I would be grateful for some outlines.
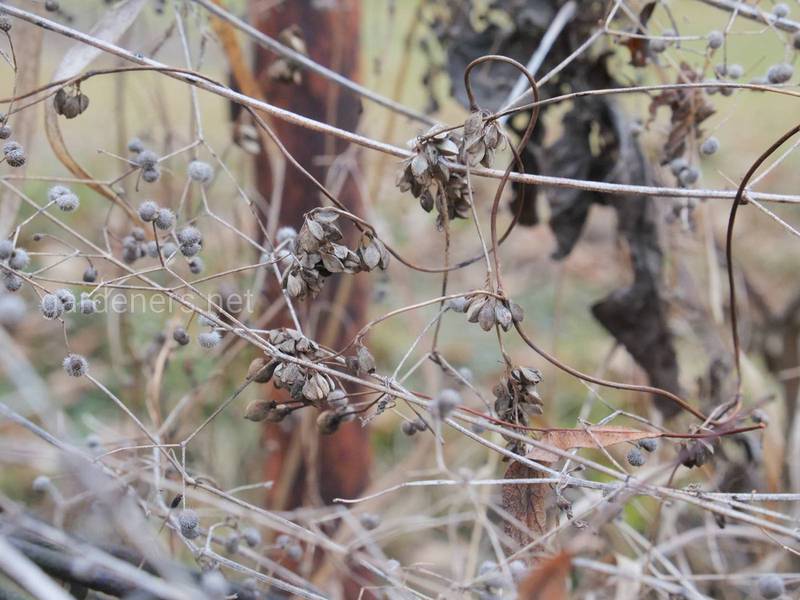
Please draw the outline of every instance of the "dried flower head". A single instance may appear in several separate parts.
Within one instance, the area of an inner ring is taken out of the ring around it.
[[[79,310],[81,314],[87,315],[95,313],[97,309],[95,301],[91,298],[87,292],[82,292],[79,306]]]
[[[151,222],[155,220],[158,214],[159,210],[159,205],[155,202],[151,200],[147,200],[140,204],[138,211],[139,217],[145,222]]]
[[[41,300],[40,306],[42,314],[46,319],[53,320],[59,318],[63,313],[63,305],[59,297],[54,294],[45,294]]]
[[[175,224],[176,216],[169,208],[158,208],[154,222],[157,228],[163,230],[170,230]]]
[[[184,346],[190,342],[190,338],[184,327],[177,327],[173,332],[173,338],[179,345]]]
[[[64,312],[69,312],[75,308],[76,300],[74,294],[70,290],[63,288],[55,290],[54,294],[58,297],[62,304]]]
[[[199,526],[199,517],[196,511],[189,509],[183,509],[178,515],[178,522],[180,529],[181,535],[188,539],[195,539],[200,535]]]
[[[214,331],[205,332],[201,333],[198,337],[198,341],[200,345],[204,348],[208,349],[213,348],[219,344],[221,340],[221,336],[219,332],[212,330]]]
[[[190,179],[198,183],[207,184],[214,178],[214,170],[211,165],[205,162],[197,160],[195,160],[189,163],[187,171]]]
[[[73,377],[80,377],[86,374],[88,370],[88,361],[81,355],[72,353],[68,355],[63,362],[63,368],[67,374]]]
[[[0,260],[5,260],[11,257],[14,250],[14,245],[12,241],[7,239],[2,239],[4,240],[0,240]]]
[[[9,267],[16,270],[21,270],[27,267],[30,262],[30,258],[26,250],[22,248],[15,248],[12,252],[11,256],[8,260]]]

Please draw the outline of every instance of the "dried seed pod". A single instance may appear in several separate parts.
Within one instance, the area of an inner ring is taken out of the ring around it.
[[[508,301],[508,307],[511,313],[512,318],[513,322],[518,323],[524,321],[524,311],[520,305],[512,301]]]
[[[330,409],[339,412],[345,410],[349,404],[349,400],[345,392],[340,389],[334,389],[327,395],[326,401]]]
[[[643,466],[646,461],[645,457],[642,453],[637,447],[633,447],[628,451],[626,458],[627,462],[632,466],[637,467]]]
[[[63,288],[57,289],[54,293],[59,299],[61,301],[64,312],[69,312],[75,308],[76,300],[74,294],[70,290]]]
[[[274,409],[275,403],[271,401],[256,400],[251,402],[250,402],[246,408],[245,415],[245,419],[256,422],[265,420],[270,412]]]
[[[492,329],[496,322],[495,310],[496,300],[493,298],[489,298],[483,305],[478,315],[478,324],[484,331],[488,331]]]
[[[176,218],[174,213],[169,208],[158,208],[154,221],[157,228],[163,230],[169,230],[174,226]]]
[[[461,395],[455,390],[448,388],[441,391],[434,400],[431,405],[431,410],[434,416],[440,419],[446,419],[454,409],[458,407],[462,402]]]
[[[512,313],[502,302],[498,301],[495,304],[495,313],[494,317],[496,322],[502,327],[504,331],[508,331],[512,324]]]
[[[153,222],[156,218],[158,214],[160,208],[158,204],[152,200],[148,200],[140,204],[138,211],[139,216],[143,221],[148,222]]]
[[[11,257],[14,250],[14,245],[12,241],[7,239],[3,239],[5,240],[0,240],[0,260],[5,260]]]
[[[90,297],[88,293],[83,292],[80,299],[79,308],[80,313],[86,315],[92,314],[96,312],[97,308],[95,301]]]
[[[242,537],[245,541],[245,542],[249,547],[254,548],[261,544],[262,538],[259,530],[253,527],[249,527],[242,530]]]
[[[275,360],[269,360],[263,357],[257,357],[252,360],[249,366],[247,375],[248,379],[251,379],[257,383],[266,383],[270,381],[279,362]]]
[[[201,184],[206,184],[210,183],[214,176],[214,170],[212,166],[204,161],[194,160],[188,165],[187,172],[190,179]]]
[[[159,167],[154,167],[149,169],[144,169],[141,176],[143,181],[149,183],[153,183],[159,180],[161,173]]]

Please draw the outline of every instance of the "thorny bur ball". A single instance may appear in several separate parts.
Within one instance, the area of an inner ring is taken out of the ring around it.
[[[148,200],[140,204],[138,211],[139,217],[145,222],[151,222],[155,220],[159,211],[159,207],[157,203],[151,200]]]
[[[765,575],[759,578],[757,584],[758,590],[761,597],[770,600],[776,599],[782,596],[785,591],[785,586],[782,578],[774,573],[769,575]]]
[[[138,153],[138,155],[133,161],[143,170],[147,170],[156,168],[159,159],[158,155],[154,152],[149,150],[143,150]]]
[[[199,257],[193,257],[188,261],[188,265],[191,273],[196,275],[201,273],[204,269],[204,264],[203,260]]]
[[[88,369],[88,362],[84,357],[78,354],[70,354],[63,360],[63,368],[67,374],[73,377],[79,377],[85,375]]]
[[[15,327],[21,323],[25,317],[26,309],[25,303],[18,295],[6,294],[0,295],[0,326],[11,328]]]
[[[281,244],[297,237],[297,233],[296,229],[290,226],[284,226],[279,228],[276,234],[276,241],[279,246]]]
[[[6,161],[11,167],[20,167],[24,165],[26,161],[26,156],[23,147],[18,142],[12,141],[4,143],[3,151]]]
[[[43,316],[47,319],[52,320],[59,318],[63,313],[63,305],[60,299],[54,294],[45,294],[41,300],[40,308]]]
[[[711,155],[716,153],[720,149],[720,144],[717,138],[712,136],[706,139],[703,143],[700,148],[701,153],[705,155]]]
[[[96,312],[96,305],[94,300],[90,298],[88,292],[82,292],[79,307],[81,314],[87,315],[92,314]]]
[[[160,171],[158,167],[154,167],[150,169],[144,169],[142,172],[142,178],[145,182],[149,183],[153,183],[159,180],[160,176]]]
[[[10,240],[6,239],[4,240],[0,240],[0,260],[5,260],[11,257],[14,250],[14,243]]]
[[[184,327],[177,327],[173,332],[173,338],[179,345],[184,346],[190,342],[190,338]]]
[[[138,154],[145,150],[143,142],[138,138],[132,138],[128,143],[127,147],[128,151],[134,154]]]
[[[713,30],[708,34],[707,39],[708,43],[708,47],[715,50],[719,48],[723,45],[724,41],[724,37],[723,33],[717,30]]]
[[[194,159],[188,166],[187,172],[190,179],[198,183],[207,184],[214,178],[214,170],[208,163]]]
[[[0,126],[0,139],[8,139],[12,134],[12,130],[9,126],[5,125],[1,125],[3,126]]]
[[[185,509],[178,514],[178,521],[181,533],[186,539],[195,539],[200,535],[199,526],[199,517],[195,510]]]
[[[221,340],[221,336],[218,331],[202,332],[198,337],[198,341],[202,348],[210,349],[218,345]]]
[[[174,213],[169,208],[159,208],[156,214],[154,221],[157,228],[163,230],[169,230],[174,226],[176,218]]]
[[[658,443],[656,439],[649,438],[638,441],[638,446],[644,450],[651,453],[655,451],[658,447]]]
[[[787,82],[792,78],[794,71],[793,65],[786,63],[781,63],[772,66],[768,69],[767,76],[768,81],[773,84],[781,84]]]
[[[98,275],[96,268],[90,265],[85,270],[81,279],[85,282],[90,283],[96,282]]]
[[[20,277],[13,273],[7,272],[4,271],[2,276],[3,278],[4,285],[7,291],[12,292],[16,292],[22,287],[23,281]]]
[[[62,288],[55,291],[54,294],[58,297],[62,304],[63,309],[66,313],[74,309],[76,301],[74,294],[70,290]]]
[[[446,419],[452,411],[462,403],[461,395],[455,390],[448,388],[441,391],[439,395],[434,400],[431,406],[432,411],[435,416],[440,419]]]
[[[638,448],[635,447],[630,449],[626,457],[627,462],[632,466],[637,467],[643,466],[645,464],[646,460],[644,456]]]

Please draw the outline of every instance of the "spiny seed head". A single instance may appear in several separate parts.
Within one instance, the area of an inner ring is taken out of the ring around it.
[[[159,157],[155,152],[148,150],[141,150],[135,159],[135,163],[144,170],[153,169],[155,168],[158,162]]]
[[[6,155],[6,162],[12,167],[17,168],[21,167],[25,164],[26,160],[26,156],[24,150],[21,148],[10,151]]]
[[[455,390],[448,388],[441,391],[439,395],[435,399],[432,406],[435,416],[441,419],[446,419],[454,409],[462,403],[461,395]]]
[[[3,272],[3,279],[4,285],[7,291],[12,292],[16,292],[22,287],[23,281],[20,277],[13,273],[7,272]]]
[[[194,161],[190,162],[188,168],[188,175],[190,179],[198,183],[207,184],[214,178],[214,170],[211,165],[205,162],[197,160]]]
[[[156,227],[162,230],[168,230],[174,226],[176,217],[174,213],[169,208],[159,208],[157,212],[154,220]]]
[[[199,536],[199,517],[195,510],[185,509],[178,514],[178,521],[182,535],[188,539],[194,539]]]
[[[738,64],[730,64],[727,70],[729,78],[735,80],[739,79],[743,74],[744,71],[742,66]]]
[[[706,139],[703,143],[700,148],[701,153],[705,155],[711,155],[716,153],[720,149],[720,144],[717,138],[712,136]]]
[[[248,546],[252,548],[259,546],[261,544],[262,538],[259,530],[253,527],[249,527],[242,530],[242,536]]]
[[[776,599],[783,595],[785,591],[785,585],[782,578],[775,574],[770,574],[759,577],[757,584],[758,590],[761,597],[770,600]]]
[[[96,312],[96,305],[94,300],[90,298],[88,293],[82,292],[79,307],[81,314],[87,315],[92,314]]]
[[[72,193],[68,187],[61,185],[55,185],[50,187],[47,193],[47,197],[49,202],[55,202],[60,196]]]
[[[198,337],[198,341],[200,345],[204,348],[208,349],[213,348],[218,345],[221,340],[221,336],[218,331],[202,332]]]
[[[158,245],[156,241],[152,240],[145,243],[145,250],[147,255],[151,258],[158,258]]]
[[[45,475],[38,475],[32,483],[32,490],[37,493],[44,493],[50,489],[52,485],[52,483],[49,477]]]
[[[785,3],[777,3],[773,8],[773,15],[777,18],[783,18],[789,15],[790,10],[789,6]]]
[[[8,139],[12,134],[12,128],[6,125],[2,125],[1,127],[0,125],[0,139]],[[0,20],[0,23],[2,23],[2,20]]]
[[[202,247],[198,244],[181,244],[180,249],[180,253],[186,257],[191,257],[197,255],[201,251]]]
[[[80,201],[77,195],[71,192],[59,196],[55,199],[55,203],[60,210],[64,212],[71,212],[75,210],[79,207]]]
[[[132,138],[128,143],[127,148],[129,152],[137,154],[141,153],[144,149],[144,145],[142,141],[138,138]]]
[[[159,207],[157,203],[151,200],[147,200],[141,204],[138,209],[138,213],[140,218],[145,222],[151,222],[155,220],[159,210]]]
[[[16,150],[21,150],[22,148],[21,144],[18,142],[12,140],[7,142],[3,146],[3,150],[4,156]]]
[[[7,16],[3,15],[0,18],[0,31],[9,32],[13,26],[10,20]]]
[[[366,512],[360,516],[359,520],[361,524],[364,528],[368,530],[372,530],[376,528],[380,525],[381,521],[380,516],[374,513]]]
[[[297,237],[297,232],[295,228],[290,226],[284,226],[279,228],[276,234],[276,241],[278,245],[282,244],[287,241],[293,239]]]
[[[88,361],[81,355],[72,353],[68,355],[64,360],[62,364],[65,371],[69,376],[78,377],[85,375],[88,370]]]
[[[0,325],[9,328],[15,327],[21,323],[25,316],[26,310],[25,302],[17,295],[7,294],[2,294],[0,297]]]
[[[173,256],[178,250],[177,245],[171,242],[167,242],[161,245],[162,255],[166,258]]]
[[[638,446],[642,449],[648,452],[654,452],[657,448],[658,444],[657,440],[652,438],[644,439],[638,442]]]
[[[689,167],[688,163],[685,158],[679,157],[672,160],[669,164],[670,171],[676,176],[678,176],[680,172]]]
[[[159,180],[161,173],[159,167],[152,167],[154,168],[143,169],[142,174],[142,178],[145,182],[149,183],[153,183]]]
[[[794,69],[792,65],[787,63],[781,63],[772,66],[768,69],[767,76],[768,81],[773,84],[781,84],[790,80],[793,75]]]
[[[708,47],[712,49],[718,49],[723,45],[724,41],[724,36],[722,32],[717,30],[713,30],[708,34],[707,39],[708,43]]]
[[[198,229],[192,226],[186,226],[175,233],[180,244],[184,245],[199,244],[202,242],[202,234]]]
[[[74,309],[76,300],[74,294],[69,290],[64,288],[60,288],[54,292],[61,302],[65,313]]]
[[[699,178],[699,172],[696,168],[692,167],[688,167],[679,172],[678,179],[681,185],[687,187],[697,182]]]
[[[63,313],[63,305],[60,299],[54,294],[45,294],[42,298],[40,307],[43,315],[46,319],[53,320],[59,318]]]
[[[12,252],[12,254],[8,262],[9,267],[16,270],[21,270],[27,267],[30,262],[30,258],[28,254],[24,249],[20,248],[15,248]]]
[[[3,239],[5,240],[0,240],[0,260],[5,260],[11,257],[14,249],[14,245],[12,241],[7,239]]]
[[[90,265],[85,270],[82,277],[83,281],[89,283],[95,282],[98,276],[98,272],[97,272],[96,268]]]
[[[184,327],[177,327],[173,332],[173,338],[179,345],[184,346],[190,342],[190,338]]]
[[[404,434],[408,436],[412,436],[417,433],[417,429],[413,421],[404,421],[401,426],[401,429]]]
[[[635,447],[630,449],[626,457],[627,462],[631,465],[635,467],[639,467],[645,464],[646,460],[644,456],[638,448]]]
[[[204,269],[204,263],[201,257],[193,257],[188,261],[188,265],[191,273],[196,274],[200,274]]]
[[[140,227],[133,227],[130,234],[133,238],[135,240],[138,242],[144,241],[145,237],[145,231]]]

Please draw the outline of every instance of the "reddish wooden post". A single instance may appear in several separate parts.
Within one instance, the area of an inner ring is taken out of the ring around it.
[[[287,509],[315,502],[329,503],[334,497],[354,497],[366,486],[370,461],[369,443],[366,431],[357,423],[348,423],[331,436],[318,436],[314,425],[315,411],[309,408],[302,411],[301,422],[288,429],[282,424],[267,427],[268,446],[271,450],[266,465],[266,477],[275,482],[270,502],[275,509]],[[311,0],[291,0],[266,11],[258,11],[259,1],[251,1],[253,25],[274,38],[288,27],[296,27],[304,40],[310,57],[350,78],[357,78],[359,63],[360,0],[340,0],[333,2],[315,2]],[[299,84],[272,79],[267,72],[277,56],[259,47],[256,52],[255,72],[264,97],[270,103],[348,130],[355,130],[361,110],[360,98],[318,75],[305,71]],[[321,336],[334,324],[332,339],[320,340],[335,347],[349,340],[363,321],[367,295],[363,278],[344,277],[330,280],[319,298],[299,304],[331,303],[344,311],[345,317],[323,312],[316,335]],[[270,123],[290,153],[320,181],[324,181],[328,159],[344,151],[347,144],[276,120]],[[287,164],[279,223],[300,228],[304,212],[320,205],[320,194],[298,170]],[[272,190],[272,178],[267,157],[263,154],[258,159],[258,186],[264,197],[269,198]],[[353,181],[348,179],[341,191],[339,199],[355,213],[361,213],[360,198]]]

